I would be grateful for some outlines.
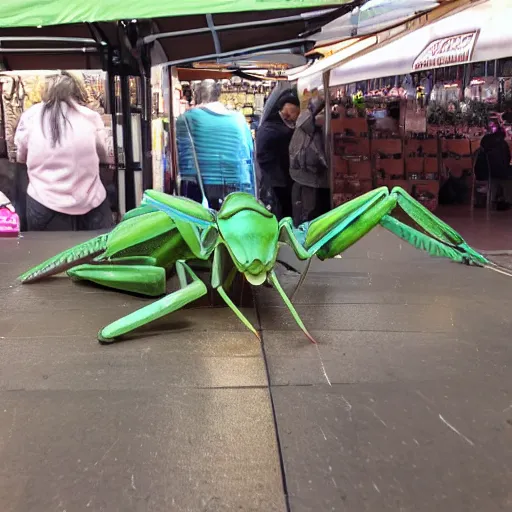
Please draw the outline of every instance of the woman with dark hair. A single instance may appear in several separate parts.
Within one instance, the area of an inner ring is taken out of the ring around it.
[[[257,161],[261,176],[261,199],[266,203],[273,203],[273,213],[279,218],[292,217],[292,206],[291,191],[293,182],[290,176],[289,145],[294,132],[295,123],[300,113],[300,103],[298,97],[288,91],[280,97],[274,110],[260,126],[256,136],[256,149]],[[266,197],[272,193],[272,198]]]
[[[15,137],[18,162],[27,164],[29,183],[27,193],[27,226],[29,231],[56,231],[109,229],[112,225],[113,220],[105,188],[100,179],[100,161],[107,161],[106,130],[100,115],[85,106],[87,98],[85,90],[71,74],[63,72],[59,76],[51,78],[47,84],[42,103],[33,106],[21,115]]]

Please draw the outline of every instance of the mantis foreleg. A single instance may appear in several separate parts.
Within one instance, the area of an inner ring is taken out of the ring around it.
[[[293,248],[299,259],[305,259],[315,254],[321,259],[331,258],[341,253],[366,234],[379,223],[384,227],[417,248],[425,250],[434,256],[443,256],[455,261],[480,265],[488,264],[487,260],[471,248],[458,233],[430,212],[401,188],[397,187],[388,195],[385,189],[378,189],[345,204],[324,215],[311,223],[302,225],[295,229],[288,223],[281,224],[281,240],[287,243]],[[392,212],[397,205],[426,233],[424,233],[395,219]],[[320,236],[322,226],[326,231]]]
[[[225,291],[225,287],[229,288],[238,270],[234,267],[228,272],[226,271],[229,255],[226,249],[221,244],[215,248],[212,270],[212,287],[216,289],[221,297],[247,328],[260,340],[260,337],[257,331],[251,323],[235,304],[234,304]]]
[[[207,293],[207,287],[196,275],[184,261],[181,260],[176,262],[176,268],[181,288],[157,301],[138,310],[112,323],[101,330],[98,335],[99,341],[108,343],[115,341],[115,339],[155,320],[180,309],[191,302],[198,299]]]
[[[290,311],[296,322],[302,330],[312,343],[316,344],[316,341],[311,335],[305,326],[297,312],[281,286],[274,271],[269,272],[269,281],[278,292],[286,305]]]
[[[440,254],[459,262],[461,256],[464,262],[480,265],[485,265],[489,264],[488,260],[478,253],[467,244],[460,234],[432,213],[420,203],[410,196],[406,191],[399,187],[395,187],[390,194],[396,197],[399,205],[408,216],[429,235],[434,239],[430,242],[438,242],[431,245],[435,255],[436,250],[442,247],[446,248],[446,254]],[[410,237],[397,235],[416,246]],[[391,223],[388,220],[386,227],[396,234],[398,233],[392,229]],[[412,229],[407,226],[408,230],[401,229],[402,234],[405,234]],[[448,251],[449,246],[456,251]],[[430,248],[422,247],[431,252]],[[418,232],[414,229],[416,238]],[[394,223],[395,228],[398,226]]]

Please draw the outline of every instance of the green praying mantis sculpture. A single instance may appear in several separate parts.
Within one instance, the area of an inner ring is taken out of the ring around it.
[[[102,328],[98,335],[99,342],[111,342],[141,326],[179,309],[206,294],[208,289],[191,268],[194,261],[201,260],[211,263],[211,284],[243,323],[258,337],[257,331],[226,293],[237,272],[241,272],[250,284],[257,286],[267,282],[277,290],[299,326],[311,341],[315,342],[279,282],[274,269],[280,244],[289,244],[299,260],[310,260],[314,255],[323,260],[339,255],[378,224],[418,248],[428,251],[431,255],[449,258],[457,262],[482,266],[489,262],[465,243],[462,237],[399,187],[390,192],[385,186],[365,194],[334,209],[313,221],[294,227],[289,217],[280,221],[254,197],[246,193],[236,192],[227,196],[219,212],[212,211],[191,200],[150,190],[146,191],[140,206],[126,214],[121,223],[109,233],[99,236],[56,255],[25,273],[19,279],[25,284],[66,271],[69,276],[123,291],[162,298]],[[175,268],[181,288],[166,295],[167,274]],[[415,227],[405,224],[392,215],[398,205]]]

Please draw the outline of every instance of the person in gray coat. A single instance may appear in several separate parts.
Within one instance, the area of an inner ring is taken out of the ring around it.
[[[297,120],[296,127],[289,146],[290,166],[290,175],[293,181],[292,192],[292,199],[293,221],[296,226],[304,222],[312,220],[330,210],[330,196],[329,177],[324,145],[323,129],[317,123],[317,116],[325,108],[325,102],[319,98],[312,98],[308,105],[308,109],[302,112]]]

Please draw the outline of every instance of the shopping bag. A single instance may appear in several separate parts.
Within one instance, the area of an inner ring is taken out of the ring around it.
[[[8,208],[8,205],[0,205],[0,237],[18,237],[20,232],[20,221],[18,216],[13,209]]]

